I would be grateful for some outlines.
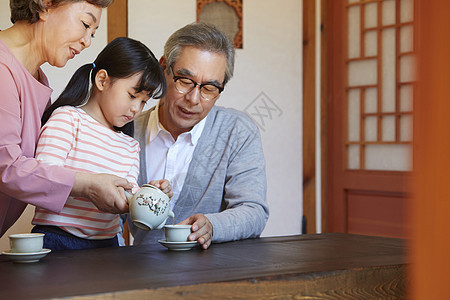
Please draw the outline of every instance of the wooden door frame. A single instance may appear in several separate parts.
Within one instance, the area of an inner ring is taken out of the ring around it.
[[[389,171],[372,171],[346,170],[347,156],[345,149],[346,138],[344,133],[347,128],[340,112],[345,109],[347,79],[346,68],[346,58],[347,48],[345,43],[343,47],[332,45],[338,45],[347,40],[346,32],[346,6],[342,0],[331,0],[328,7],[328,22],[333,26],[328,35],[329,50],[327,54],[328,64],[327,94],[328,148],[333,150],[328,152],[328,195],[327,199],[328,203],[328,232],[347,232],[348,225],[345,221],[347,217],[346,195],[342,188],[355,191],[368,189],[376,191],[382,187],[386,195],[402,197],[410,195],[411,172]]]

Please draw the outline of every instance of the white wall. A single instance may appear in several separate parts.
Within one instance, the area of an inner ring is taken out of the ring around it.
[[[251,114],[256,112],[255,107],[268,117],[261,119],[257,116],[252,117],[260,125],[267,166],[268,186],[268,196],[271,216],[263,233],[264,236],[297,234],[301,232],[302,200],[302,97],[302,0],[243,0],[243,49],[236,50],[235,74],[227,86],[217,104],[245,111]],[[163,46],[169,35],[179,28],[196,20],[196,0],[129,0],[129,36],[142,41],[147,44],[158,58],[163,54]],[[270,111],[264,110],[264,100],[269,105]]]
[[[301,230],[302,202],[302,97],[302,63],[302,0],[244,0],[243,15],[243,49],[237,49],[234,76],[227,86],[217,105],[231,107],[248,112],[260,126],[265,155],[268,181],[268,197],[271,214],[263,236],[299,234]],[[169,35],[182,26],[195,21],[196,17],[195,0],[129,0],[129,36],[147,44],[158,58],[163,54],[163,46]],[[43,67],[54,90],[53,98],[59,94],[75,70],[84,63],[92,62],[97,54],[106,44],[106,10],[91,47],[80,54],[64,68],[58,69],[47,65]],[[26,232],[30,230],[30,220],[34,209],[28,208],[23,216],[0,240],[0,252],[9,248],[7,236],[13,232]],[[0,0],[0,30],[9,27],[9,0]],[[256,114],[257,110],[267,117],[261,118]]]
[[[11,26],[10,18],[9,1],[10,0],[0,0],[0,30],[3,30]]]

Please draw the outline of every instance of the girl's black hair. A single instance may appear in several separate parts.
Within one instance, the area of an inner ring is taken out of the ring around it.
[[[142,76],[138,85],[136,92],[148,91],[150,97],[157,99],[161,98],[166,93],[166,83],[163,71],[160,65],[154,55],[149,48],[142,43],[136,40],[124,37],[119,37],[110,42],[99,54],[93,63],[82,65],[74,74],[67,85],[64,90],[54,103],[45,111],[41,120],[42,126],[46,123],[55,109],[59,107],[67,105],[74,106],[79,106],[85,103],[89,96],[89,79],[94,87],[95,85],[95,77],[98,71],[102,69],[106,70],[109,76],[113,79],[127,78],[137,73],[142,72]],[[115,129],[123,132],[133,137],[134,128],[133,122],[131,122],[122,127]]]

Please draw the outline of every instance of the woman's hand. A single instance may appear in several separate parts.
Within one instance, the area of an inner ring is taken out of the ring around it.
[[[71,196],[76,196],[88,198],[100,211],[116,214],[124,213],[128,212],[128,206],[124,192],[124,190],[130,190],[134,186],[125,179],[114,175],[106,174],[94,174],[79,172],[77,172],[74,185],[72,189]]]

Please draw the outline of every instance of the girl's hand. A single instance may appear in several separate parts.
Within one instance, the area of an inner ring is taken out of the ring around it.
[[[172,191],[170,182],[166,179],[163,179],[159,180],[153,180],[148,183],[158,188],[170,198],[173,196],[173,192]]]

